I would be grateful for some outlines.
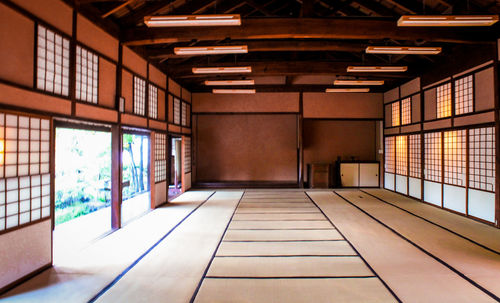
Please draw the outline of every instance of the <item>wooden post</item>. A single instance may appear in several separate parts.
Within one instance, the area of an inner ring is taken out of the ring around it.
[[[111,162],[112,162],[111,169],[111,197],[112,229],[117,229],[121,227],[121,213],[122,191],[122,136],[121,129],[119,125],[113,125],[111,128],[112,143]]]

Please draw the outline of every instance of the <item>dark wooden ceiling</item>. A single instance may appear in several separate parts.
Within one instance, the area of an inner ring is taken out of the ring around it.
[[[121,41],[156,64],[170,76],[192,91],[210,91],[203,85],[204,80],[227,79],[255,79],[258,91],[322,91],[327,87],[332,87],[332,81],[337,78],[386,79],[386,86],[377,89],[382,92],[428,70],[435,64],[446,59],[448,54],[460,52],[461,47],[469,49],[473,45],[491,47],[498,37],[499,25],[483,28],[398,28],[395,21],[403,14],[500,14],[500,1],[496,0],[249,0],[243,1],[221,0],[73,0],[74,4],[88,17],[104,26],[111,32],[119,36]],[[242,27],[204,27],[148,28],[143,23],[144,17],[150,15],[217,14],[223,13],[240,14],[242,18]],[[249,52],[245,54],[198,56],[177,56],[173,52],[174,47],[186,46],[236,45],[247,44]],[[442,54],[433,56],[365,54],[364,49],[370,45],[413,46],[439,46],[443,48]],[[192,67],[209,66],[236,66],[250,65],[254,68],[252,74],[242,75],[194,75],[191,71]],[[394,73],[348,74],[345,68],[350,65],[408,65],[407,73]]]

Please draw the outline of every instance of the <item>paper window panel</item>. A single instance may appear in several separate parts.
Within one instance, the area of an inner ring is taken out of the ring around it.
[[[395,173],[395,137],[386,137],[385,140],[385,159],[384,164],[386,173]]]
[[[166,152],[167,148],[167,143],[166,134],[160,133],[156,133],[155,136],[155,182],[161,182],[166,180],[167,162],[166,160],[167,158]]]
[[[449,131],[444,133],[444,182],[448,184],[460,186],[466,186],[466,161],[467,143],[466,130],[458,130],[456,131]]]
[[[411,122],[411,98],[406,98],[401,101],[401,124],[403,125],[410,124]]]
[[[455,115],[459,115],[473,112],[473,100],[474,92],[473,75],[469,75],[469,76],[459,79],[455,81]]]
[[[481,128],[469,129],[469,187],[471,188],[493,192],[495,191],[495,131],[494,127],[485,127]]]
[[[412,135],[408,136],[409,150],[409,176],[415,178],[421,178],[421,136],[418,134],[414,135]]]
[[[159,118],[158,117],[158,88],[155,86],[150,84],[149,87],[149,93],[148,97],[149,103],[149,117],[155,119]]]
[[[392,126],[399,126],[400,124],[400,103],[399,101],[397,102],[392,103]]]
[[[49,172],[50,156],[50,120],[14,114],[0,113],[0,136],[1,148],[0,153],[6,156],[1,158],[0,167],[0,232],[43,218],[42,207],[47,207],[45,214],[50,215],[50,176]],[[47,173],[43,177],[39,174],[42,164]],[[8,139],[6,141],[7,129],[9,129]],[[42,147],[47,151],[41,152]]]
[[[37,77],[37,88],[41,90],[60,95],[67,96],[69,95],[69,59],[70,45],[69,40],[39,24],[37,30],[38,34],[37,39],[37,67],[36,71]]]
[[[437,91],[436,89],[437,95],[437,118],[441,118],[450,117],[451,115],[451,83],[448,83],[437,87]]]
[[[136,76],[134,76],[134,109],[134,114],[138,115],[145,116],[146,112],[146,81]]]
[[[424,178],[427,180],[437,182],[442,182],[442,155],[441,132],[436,132],[434,133],[426,133],[424,136]]]
[[[174,120],[174,124],[179,125],[180,125],[180,117],[181,111],[180,106],[180,99],[174,97],[174,106],[173,110]]]
[[[407,142],[407,137],[405,136],[397,136],[396,139],[396,173],[400,175],[407,176],[408,172],[408,164],[407,147],[408,149]]]
[[[184,167],[185,173],[190,173],[191,171],[191,138],[189,137],[185,137],[184,140],[185,151],[184,155]]]
[[[187,104],[183,102],[182,103],[181,120],[182,127],[183,126],[187,126]]]
[[[90,103],[97,104],[98,102],[98,73],[99,59],[98,55],[84,48],[77,46],[76,49],[76,89],[75,93],[76,95],[76,99]]]

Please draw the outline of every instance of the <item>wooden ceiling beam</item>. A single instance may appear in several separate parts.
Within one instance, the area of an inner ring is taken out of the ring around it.
[[[366,45],[358,43],[321,41],[309,41],[311,42],[303,41],[249,41],[247,42],[234,42],[226,45],[239,45],[244,44],[248,46],[249,52],[289,52],[318,51],[328,51],[351,52],[361,52],[365,50]],[[187,56],[174,55],[172,48],[166,49],[156,49],[147,51],[146,53],[149,58],[154,59],[176,58],[187,57]]]
[[[282,76],[289,75],[303,75],[307,74],[314,75],[334,74],[343,75],[348,75],[352,77],[384,78],[391,79],[409,78],[415,75],[411,72],[407,72],[399,74],[393,73],[347,73],[347,66],[352,65],[360,65],[360,62],[323,62],[315,61],[275,62],[266,62],[261,61],[257,62],[239,62],[235,63],[229,62],[219,63],[208,65],[199,65],[195,67],[209,67],[216,66],[220,67],[231,66],[252,66],[252,73],[240,75],[262,75],[269,76],[278,75]],[[192,65],[170,65],[166,64],[166,72],[174,78],[205,78],[217,76],[213,74],[192,74]]]
[[[167,1],[159,1],[151,2],[147,1],[143,7],[137,9],[127,16],[120,19],[122,24],[132,25],[136,25],[143,22],[145,16],[151,15],[167,6],[175,0],[169,0]]]
[[[336,18],[332,19],[308,18],[295,19],[281,18],[252,18],[243,20],[242,25],[237,27],[208,27],[186,28],[148,28],[144,27],[125,30],[123,34],[123,42],[127,45],[142,45],[184,42],[194,40],[223,40],[227,38],[234,40],[279,39],[346,39],[381,40],[390,38],[396,40],[421,40],[431,42],[466,43],[490,42],[496,39],[495,33],[491,29],[469,28],[431,28],[402,28],[397,26],[395,20],[388,20],[359,18]]]

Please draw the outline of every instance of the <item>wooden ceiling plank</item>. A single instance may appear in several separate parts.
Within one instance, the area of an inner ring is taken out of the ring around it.
[[[111,15],[120,10],[128,5],[133,3],[134,2],[138,0],[127,0],[126,2],[105,13],[100,17],[105,18]]]

